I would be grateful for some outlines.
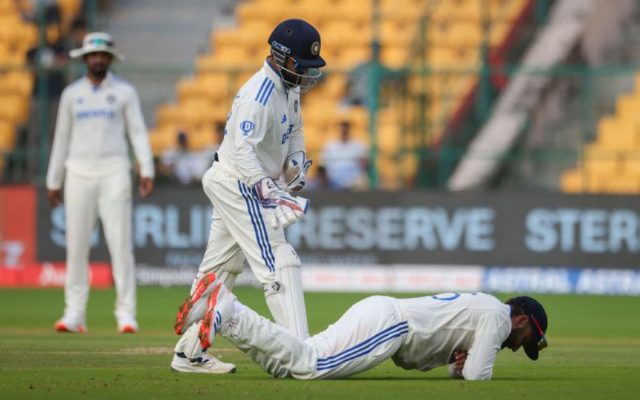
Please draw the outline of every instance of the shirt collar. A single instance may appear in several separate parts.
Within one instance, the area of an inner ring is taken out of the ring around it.
[[[268,62],[267,60],[264,61],[263,70],[264,74],[274,82],[275,86],[276,89],[282,92],[285,92],[285,89],[280,74],[276,71],[274,69]]]

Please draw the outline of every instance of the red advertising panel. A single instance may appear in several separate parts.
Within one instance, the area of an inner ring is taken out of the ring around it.
[[[28,287],[32,288],[45,287],[64,287],[66,272],[64,263],[35,263],[28,265],[24,265],[14,268],[10,268],[4,267],[0,268],[0,288],[5,287]],[[95,263],[90,266],[90,286],[96,288],[108,288],[112,286],[112,276],[109,264],[101,263]]]
[[[36,246],[35,240],[36,234],[36,188],[28,186],[5,186],[0,188],[0,267],[6,267],[10,268],[35,262]]]

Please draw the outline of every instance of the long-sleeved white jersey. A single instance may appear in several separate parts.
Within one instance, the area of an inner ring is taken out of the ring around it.
[[[134,86],[108,72],[102,83],[96,87],[86,76],[67,86],[61,96],[52,151],[47,176],[47,189],[60,189],[63,183],[65,167],[76,174],[95,177],[107,175],[118,169],[131,167],[125,131],[129,137],[143,177],[154,177],[154,169],[147,131],[142,114],[137,93]]]
[[[218,152],[220,166],[231,175],[251,186],[261,179],[268,176],[277,180],[280,176],[287,156],[297,151],[305,150],[299,93],[285,89],[278,73],[265,61],[263,67],[244,84],[237,94],[227,119],[224,138]]]
[[[450,363],[454,351],[467,350],[468,354],[461,376],[469,380],[486,380],[491,379],[497,353],[501,350],[502,344],[508,337],[511,331],[510,307],[492,296],[484,293],[452,293],[412,299],[399,299],[398,303],[407,318],[409,329],[408,336],[403,345],[392,358],[395,364],[406,369],[416,369],[424,371]]]

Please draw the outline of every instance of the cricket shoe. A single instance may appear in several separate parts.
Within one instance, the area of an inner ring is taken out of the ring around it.
[[[187,297],[179,308],[175,318],[174,331],[179,335],[183,334],[186,329],[192,324],[201,319],[202,319],[207,309],[208,296],[215,287],[216,276],[214,271],[204,275],[197,283],[191,295]]]
[[[64,316],[53,325],[56,331],[64,333],[85,333],[87,329],[84,323],[81,318],[68,316]]]
[[[232,373],[236,372],[236,366],[233,364],[223,362],[216,358],[207,354],[206,352],[203,352],[197,357],[190,359],[183,353],[175,353],[171,365],[171,369],[178,372],[193,373],[202,373],[219,374]]]
[[[130,334],[137,333],[139,329],[137,321],[133,318],[123,318],[118,320],[118,332],[122,334]]]
[[[228,322],[232,316],[234,311],[234,304],[235,296],[221,283],[217,283],[209,296],[207,304],[207,308],[199,328],[198,336],[202,350],[205,351],[209,348],[215,339],[215,335],[219,332],[224,323]]]

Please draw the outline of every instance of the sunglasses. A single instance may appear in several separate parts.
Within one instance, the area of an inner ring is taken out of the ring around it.
[[[537,343],[538,352],[545,348],[548,347],[548,343],[544,333],[540,325],[536,319],[533,315],[530,315],[530,320],[533,321],[533,325],[537,330],[540,338]]]

